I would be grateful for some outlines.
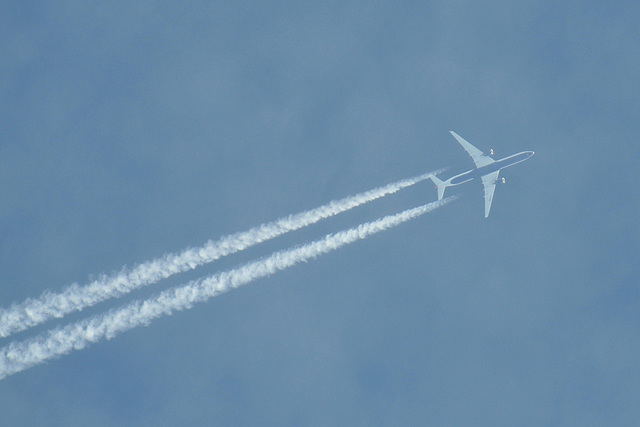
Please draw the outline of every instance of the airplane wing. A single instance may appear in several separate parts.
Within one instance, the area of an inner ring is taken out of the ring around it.
[[[496,187],[496,183],[499,174],[499,170],[482,176],[482,180],[484,188],[485,206],[485,218],[489,216],[490,211],[495,189]]]
[[[477,168],[479,168],[495,162],[491,157],[484,155],[485,154],[461,137],[451,130],[450,132],[454,137],[462,146],[472,158]]]

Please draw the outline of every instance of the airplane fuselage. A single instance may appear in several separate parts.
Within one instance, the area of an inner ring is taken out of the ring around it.
[[[485,166],[467,171],[450,178],[447,182],[449,186],[453,186],[462,184],[491,173],[508,167],[524,161],[531,157],[535,153],[532,151],[525,151],[501,159]]]

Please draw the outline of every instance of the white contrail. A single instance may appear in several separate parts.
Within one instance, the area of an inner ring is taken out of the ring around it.
[[[192,307],[195,303],[204,301],[232,289],[314,258],[376,233],[398,225],[440,207],[454,199],[449,198],[411,209],[334,234],[330,234],[319,240],[293,249],[277,252],[266,258],[253,261],[235,269],[190,282],[184,285],[167,290],[144,301],[135,301],[118,309],[114,309],[67,326],[55,329],[31,339],[8,345],[0,350],[0,379],[61,355],[84,348],[90,344],[104,338],[110,339],[123,332],[141,325],[147,325],[155,318]]]
[[[204,246],[197,248],[189,248],[178,254],[172,253],[148,262],[140,264],[129,270],[125,268],[118,273],[103,276],[84,286],[73,284],[59,293],[45,292],[38,298],[30,298],[21,303],[16,303],[5,309],[0,309],[0,337],[6,337],[44,322],[52,318],[60,318],[69,313],[80,310],[111,298],[121,296],[135,289],[152,284],[177,273],[184,272],[281,235],[307,226],[327,218],[393,193],[427,179],[431,175],[441,171],[437,171],[402,180],[365,192],[334,201],[314,209],[282,218],[273,222],[266,223],[248,230],[223,237],[216,241],[209,240]]]

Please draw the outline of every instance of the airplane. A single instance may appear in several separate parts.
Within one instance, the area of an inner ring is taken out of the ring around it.
[[[525,151],[503,158],[499,160],[495,160],[478,149],[454,132],[450,131],[454,138],[458,141],[471,157],[475,164],[476,168],[454,176],[445,181],[441,180],[434,175],[428,176],[435,184],[438,191],[438,201],[443,198],[446,187],[459,185],[470,181],[481,176],[484,188],[485,208],[485,217],[486,219],[489,215],[496,185],[499,178],[500,170],[524,161],[528,159],[535,154],[534,151]],[[493,156],[494,152],[492,148],[489,153]],[[500,182],[505,183],[505,178],[502,178]]]

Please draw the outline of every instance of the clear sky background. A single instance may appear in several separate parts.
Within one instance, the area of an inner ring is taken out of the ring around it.
[[[446,190],[462,198],[423,217],[176,314],[0,381],[0,417],[6,426],[271,425],[440,425],[445,426],[636,425],[640,415],[639,179],[640,7],[631,2],[571,1],[444,1],[424,2],[295,2],[273,1],[1,2],[0,11],[0,303],[2,307],[116,270],[390,182],[448,166],[443,178],[472,168],[471,159],[447,132],[452,129],[484,151],[494,148],[497,158],[528,149],[537,152],[530,160],[503,172],[508,184],[497,187],[490,218],[485,219],[480,181]],[[436,191],[430,181],[194,271],[1,341],[4,345],[204,275],[392,213],[436,199]]]

